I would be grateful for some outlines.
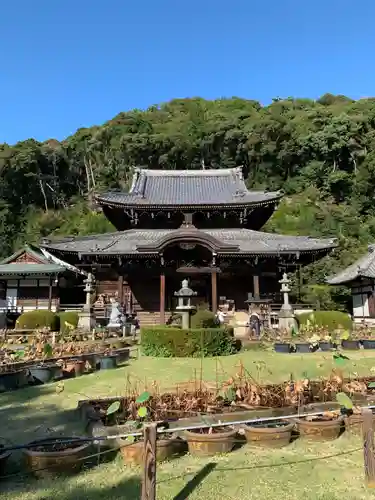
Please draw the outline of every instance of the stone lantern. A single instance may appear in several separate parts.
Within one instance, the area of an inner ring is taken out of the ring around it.
[[[295,317],[293,308],[289,301],[290,286],[289,288],[290,280],[285,272],[279,282],[281,285],[281,292],[283,295],[283,303],[279,312],[279,327],[281,330],[285,330],[289,332],[293,329],[296,331],[298,329],[298,325]]]
[[[188,285],[188,280],[184,279],[182,282],[182,286],[180,290],[173,294],[178,298],[178,304],[176,310],[181,314],[182,322],[182,329],[190,329],[190,318],[192,313],[196,308],[191,303],[191,298],[197,295],[197,292],[194,292]]]
[[[95,315],[94,315],[91,303],[91,299],[92,295],[95,291],[95,279],[92,273],[88,273],[87,277],[84,281],[85,286],[84,291],[86,294],[86,301],[83,307],[82,311],[79,312],[79,318],[78,327],[86,331],[91,331],[95,327],[96,323]]]

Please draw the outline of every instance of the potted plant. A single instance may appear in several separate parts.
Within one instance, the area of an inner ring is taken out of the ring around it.
[[[53,348],[49,343],[45,343],[43,347],[43,359],[41,363],[36,365],[30,365],[28,368],[29,373],[34,383],[39,383],[43,384],[49,382],[54,379],[62,377],[62,369],[60,365],[56,363],[51,363],[46,362],[47,359],[52,357],[53,352]]]
[[[324,412],[320,415],[296,418],[297,427],[301,437],[316,441],[334,440],[339,436],[343,426],[344,418],[342,408],[344,407],[352,407],[353,405],[350,399],[345,393],[339,393],[336,395],[336,399],[340,404],[342,409],[335,411],[328,411]]]
[[[22,386],[27,384],[26,370],[22,369],[16,369],[12,366],[8,366],[11,364],[16,363],[24,358],[25,353],[24,349],[20,350],[16,350],[10,354],[6,353],[3,360],[6,364],[0,366],[0,393],[8,391],[15,390]]]
[[[373,334],[373,330],[365,325],[359,328],[357,333],[361,343],[364,349],[375,349],[375,339]]]
[[[348,350],[358,350],[360,346],[359,340],[355,339],[354,340],[354,335],[352,334],[347,330],[345,330],[341,335],[341,345],[343,349]]]
[[[282,353],[290,353],[291,351],[291,343],[290,339],[285,337],[289,334],[286,332],[279,332],[276,338],[276,342],[274,344],[274,348],[275,352]]]
[[[64,438],[60,437],[51,437],[31,442],[24,450],[28,467],[37,477],[47,477],[59,473],[67,474],[72,473],[80,469],[84,462],[83,458],[89,454],[88,451],[91,443],[87,441],[78,440],[79,438],[68,437]]]
[[[125,463],[139,464],[143,463],[144,447],[143,435],[129,437],[120,440],[120,451]],[[149,416],[149,409],[147,406],[151,396],[148,392],[144,392],[135,401],[136,405],[139,405],[136,411],[136,419],[132,420],[128,420],[122,428],[122,432],[127,433],[139,433],[143,425],[147,420]],[[156,457],[157,461],[164,461],[180,451],[179,440],[173,439],[171,435],[166,433],[158,433],[157,442]],[[116,420],[116,414],[120,409],[121,405],[120,401],[114,401],[109,407],[106,412],[106,416]]]
[[[320,340],[319,345],[320,350],[323,351],[329,351],[335,348],[335,345],[333,341],[333,336],[329,334],[328,334],[323,337],[323,340]]]
[[[362,429],[363,417],[361,412],[361,408],[349,404],[345,409],[345,425],[348,430],[353,434],[357,434],[361,433]],[[367,387],[370,392],[375,389],[375,382],[370,382]],[[373,427],[375,432],[375,418],[374,409],[372,409],[373,415]]]
[[[192,430],[185,430],[184,433],[188,446],[189,453],[194,456],[212,456],[217,454],[228,453],[233,449],[237,432],[232,426],[223,424],[222,426],[213,426],[214,421],[212,421],[202,415],[202,419],[206,426]],[[218,423],[221,424],[220,420]]]
[[[295,424],[286,420],[279,419],[281,420],[252,422],[254,423],[246,424],[244,428],[246,439],[248,443],[257,446],[264,446],[274,448],[280,448],[290,443],[293,429]]]
[[[84,374],[86,364],[84,360],[80,359],[68,359],[70,360],[65,361],[63,365],[63,371],[69,375],[67,376],[80,376]]]
[[[96,355],[96,367],[102,370],[113,369],[117,368],[118,356],[117,354],[110,350],[108,350],[103,353]]]

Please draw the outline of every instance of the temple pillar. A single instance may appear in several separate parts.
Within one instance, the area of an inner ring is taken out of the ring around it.
[[[217,271],[216,269],[212,269],[211,274],[211,285],[212,291],[211,289],[212,305],[212,311],[216,313],[217,309],[218,309],[217,290]]]
[[[253,275],[253,282],[254,298],[258,300],[260,299],[260,294],[259,279],[259,275]]]
[[[119,302],[121,306],[124,306],[123,302],[124,302],[123,290],[124,284],[124,280],[122,275],[119,275],[118,278],[118,296]]]
[[[161,325],[165,324],[165,273],[163,268],[160,273],[160,323]]]
[[[49,280],[49,285],[48,302],[48,310],[51,311],[52,307],[52,294],[53,286],[52,277],[50,277]]]

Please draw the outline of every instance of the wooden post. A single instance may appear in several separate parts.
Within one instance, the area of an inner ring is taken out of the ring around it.
[[[160,323],[161,325],[165,324],[165,274],[163,269],[160,273]]]
[[[123,295],[123,291],[124,279],[122,275],[119,275],[118,278],[118,295],[119,301],[121,306],[124,306],[123,302],[124,298]],[[125,307],[124,308],[125,310]]]
[[[52,305],[52,279],[50,276],[49,281],[49,291],[48,306],[48,310],[51,311]]]
[[[375,460],[374,437],[374,430],[373,425],[374,419],[373,415],[372,410],[367,408],[363,408],[362,411],[363,422],[362,426],[364,449],[364,459],[365,477],[366,483],[369,488],[375,488]]]
[[[37,281],[37,286],[36,301],[35,299],[36,305],[36,310],[38,310],[38,306],[39,292],[39,286],[40,282],[38,278],[36,281]]]
[[[212,299],[212,312],[216,313],[217,309],[218,309],[217,292],[217,271],[216,269],[212,269],[211,273],[211,277]]]
[[[143,458],[144,462],[142,486],[142,491],[141,500],[156,500],[156,448],[157,426],[156,422],[144,425],[144,453]]]
[[[254,297],[255,299],[259,299],[260,297],[259,279],[259,276],[257,275],[253,275],[253,279]]]

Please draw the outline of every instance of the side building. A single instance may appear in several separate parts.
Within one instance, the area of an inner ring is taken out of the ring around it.
[[[349,266],[332,277],[328,278],[327,282],[331,285],[337,286],[342,285],[350,288],[352,297],[352,308],[353,318],[356,323],[360,323],[375,324],[375,244],[368,245],[368,253]]]

